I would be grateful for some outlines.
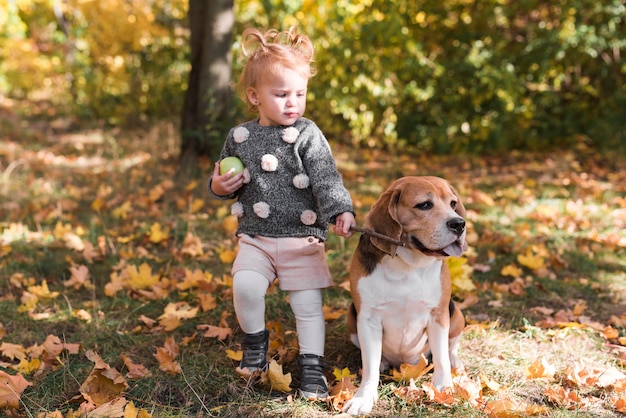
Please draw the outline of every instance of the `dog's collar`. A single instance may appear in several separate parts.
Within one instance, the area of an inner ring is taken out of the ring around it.
[[[399,246],[405,246],[405,243],[402,241],[394,238],[366,228],[363,228],[355,226],[351,226],[350,229],[359,232],[363,234],[374,236],[378,238],[383,239],[392,243]]]

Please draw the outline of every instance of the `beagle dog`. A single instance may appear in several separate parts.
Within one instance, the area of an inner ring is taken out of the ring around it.
[[[377,234],[362,234],[352,259],[350,270],[350,286],[353,304],[348,321],[351,341],[362,351],[362,377],[360,386],[354,397],[344,405],[343,411],[353,415],[369,414],[377,400],[380,372],[404,363],[417,364],[422,356],[432,356],[434,385],[439,391],[452,386],[451,367],[461,370],[463,366],[457,355],[459,337],[465,325],[463,314],[451,299],[451,281],[449,271],[444,259],[449,256],[460,256],[466,249],[465,209],[455,189],[444,179],[429,176],[421,177],[410,176],[397,179],[377,200],[365,218],[365,227]]]

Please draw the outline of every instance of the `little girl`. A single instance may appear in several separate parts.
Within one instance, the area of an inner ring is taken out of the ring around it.
[[[322,308],[322,289],[334,284],[326,260],[324,243],[329,224],[334,224],[335,234],[350,238],[355,221],[351,198],[338,172],[327,140],[314,122],[304,117],[308,80],[312,75],[313,46],[310,39],[292,28],[284,33],[272,30],[263,33],[253,28],[243,32],[242,50],[247,59],[239,83],[245,100],[258,117],[232,129],[227,136],[220,158],[236,155],[247,168],[241,173],[228,172],[220,175],[218,162],[209,181],[209,192],[217,199],[237,199],[230,212],[238,217],[239,250],[232,268],[235,312],[240,326],[245,334],[242,343],[243,357],[237,372],[248,374],[263,370],[267,367],[268,331],[265,324],[265,295],[270,284],[278,277],[280,290],[289,291],[289,301],[295,317],[299,344],[300,392],[308,399],[319,399],[329,396],[324,370],[325,323]]]

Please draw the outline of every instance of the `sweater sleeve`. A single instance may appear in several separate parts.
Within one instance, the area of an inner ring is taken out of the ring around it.
[[[305,170],[310,179],[313,194],[317,202],[320,214],[325,221],[333,224],[335,219],[339,214],[346,212],[354,213],[351,196],[343,184],[340,174],[337,169],[335,161],[329,144],[321,131],[313,122],[307,129],[308,131],[307,140],[303,143],[300,151]]]

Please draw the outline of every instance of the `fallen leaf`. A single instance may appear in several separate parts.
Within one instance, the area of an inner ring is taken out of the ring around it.
[[[394,381],[399,382],[404,381],[408,381],[411,379],[417,380],[423,376],[433,368],[433,364],[429,365],[427,360],[423,354],[418,363],[414,365],[407,364],[405,363],[400,365],[400,370],[398,371],[394,368],[392,371],[392,377]]]
[[[12,375],[0,370],[0,408],[17,409],[20,407],[20,399],[22,394],[27,387],[32,386],[32,383],[27,381],[22,374]]]
[[[275,360],[272,360],[269,365],[268,371],[266,373],[272,390],[288,393],[292,390],[290,386],[292,381],[291,373],[283,374],[283,370],[282,365],[278,364]]]
[[[116,369],[111,367],[103,361],[101,357],[92,350],[88,350],[85,354],[88,359],[95,363],[94,367],[90,374],[83,383],[79,389],[82,395],[86,395],[91,399],[97,408],[118,399],[128,386],[127,382],[121,374]]]
[[[546,359],[542,357],[543,358],[537,358],[531,365],[526,368],[526,375],[527,379],[532,379],[545,378],[552,379],[556,371],[555,367],[548,363]]]
[[[220,327],[209,325],[198,325],[196,329],[205,330],[203,335],[208,338],[216,338],[221,341],[222,341],[231,336],[233,332],[231,328],[224,327]]]
[[[182,369],[179,363],[175,359],[179,353],[179,347],[175,341],[172,337],[168,337],[162,347],[157,347],[157,351],[154,355],[158,361],[160,370],[161,370],[169,374],[177,374],[181,373]]]
[[[140,364],[134,363],[131,358],[122,353],[120,356],[128,370],[126,377],[130,379],[137,379],[151,376],[151,372],[144,366]]]

